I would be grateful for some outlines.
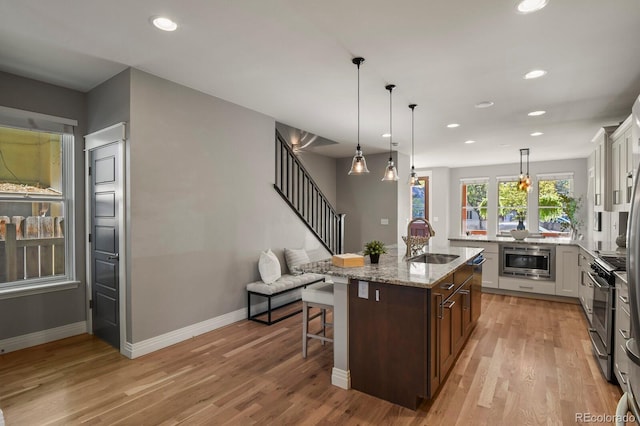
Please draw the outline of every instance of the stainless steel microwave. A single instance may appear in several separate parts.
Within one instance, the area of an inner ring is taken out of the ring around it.
[[[555,246],[535,246],[522,244],[514,245],[505,245],[501,244],[499,247],[499,268],[501,276],[510,276],[528,279],[544,280],[555,281]]]

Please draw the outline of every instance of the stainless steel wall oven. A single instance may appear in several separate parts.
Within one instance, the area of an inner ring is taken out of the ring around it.
[[[499,249],[500,253],[499,258],[499,268],[501,276],[510,276],[520,278],[555,281],[555,246],[551,246],[513,245],[500,244]]]

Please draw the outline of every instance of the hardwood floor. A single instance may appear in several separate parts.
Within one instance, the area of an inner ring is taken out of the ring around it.
[[[353,390],[347,391],[331,385],[332,347],[311,339],[308,359],[301,358],[301,316],[295,316],[270,327],[246,320],[134,360],[128,360],[100,340],[84,335],[0,356],[0,404],[7,425],[92,424],[256,424],[401,424],[468,425],[575,424],[575,413],[613,414],[622,391],[604,380],[594,360],[584,318],[578,305],[488,294],[483,294],[483,316],[435,400],[425,403],[415,412]]]

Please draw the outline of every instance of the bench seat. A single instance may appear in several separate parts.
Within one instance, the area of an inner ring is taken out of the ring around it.
[[[307,285],[324,281],[325,276],[321,274],[309,273],[297,275],[284,274],[273,283],[267,284],[262,281],[256,281],[246,285],[248,297],[247,316],[248,319],[265,324],[270,325],[290,317],[302,311],[300,310],[296,311],[274,320],[272,320],[272,312],[282,307],[298,301],[299,299],[293,301],[273,308],[271,298],[301,288],[305,288]],[[251,308],[252,296],[262,297],[267,299],[267,310],[251,315]],[[256,317],[267,314],[267,321]]]

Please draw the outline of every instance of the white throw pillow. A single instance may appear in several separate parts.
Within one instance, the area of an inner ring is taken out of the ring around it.
[[[305,249],[289,249],[285,248],[284,255],[285,253],[285,259],[290,273],[296,275],[302,274],[302,272],[297,268],[301,265],[311,262]]]
[[[271,284],[281,277],[281,267],[278,259],[274,253],[270,249],[265,252],[261,252],[258,266],[262,281],[267,284]]]

